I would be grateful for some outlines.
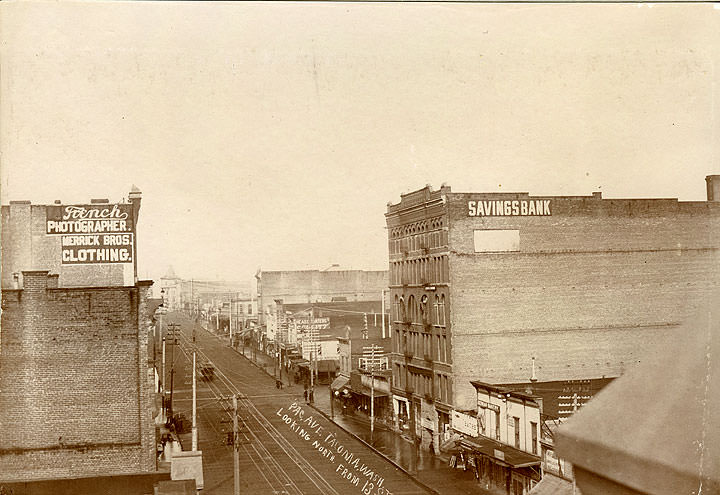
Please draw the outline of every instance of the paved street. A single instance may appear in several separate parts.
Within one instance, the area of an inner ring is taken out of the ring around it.
[[[224,445],[227,431],[231,431],[231,401],[226,399],[234,393],[241,394],[239,415],[242,419],[240,454],[241,493],[306,494],[324,493],[337,494],[343,492],[371,494],[412,494],[433,493],[372,449],[304,403],[301,395],[302,389],[296,386],[277,390],[273,378],[197,325],[196,330],[198,358],[214,363],[216,375],[212,381],[198,381],[199,448],[203,451],[205,494],[231,494],[233,489],[233,463],[231,447]],[[168,319],[181,324],[182,337],[180,348],[176,351],[174,409],[191,419],[191,385],[190,346],[193,323],[182,315],[174,314]],[[189,449],[190,436],[183,436],[185,449]]]

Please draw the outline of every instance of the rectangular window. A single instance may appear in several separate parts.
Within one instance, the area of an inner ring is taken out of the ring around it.
[[[532,454],[537,455],[538,453],[537,445],[538,425],[535,421],[530,423],[531,427],[532,451]]]
[[[474,230],[474,249],[476,253],[483,252],[515,252],[520,250],[519,243],[519,230]]]
[[[520,421],[518,417],[513,417],[514,432],[515,442],[515,448],[520,449],[520,426],[519,421]]]
[[[494,411],[495,413],[495,436],[496,440],[500,441],[501,438],[500,433],[500,412],[498,411]]]

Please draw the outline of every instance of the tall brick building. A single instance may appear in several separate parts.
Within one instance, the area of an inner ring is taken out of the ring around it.
[[[3,207],[2,265],[3,269],[2,312],[0,331],[0,482],[7,483],[26,481],[136,474],[157,471],[154,415],[154,375],[149,347],[151,281],[135,281],[135,229],[140,200],[139,191],[133,191],[130,202],[112,205],[104,201],[74,206],[53,205],[45,206],[16,203]]]
[[[696,310],[697,296],[717,287],[720,276],[720,176],[707,177],[708,201],[680,202],[676,199],[602,199],[600,192],[589,196],[535,197],[525,193],[452,193],[450,186],[434,191],[429,187],[401,196],[401,202],[388,205],[386,216],[389,240],[390,296],[392,301],[394,398],[395,414],[409,419],[424,442],[435,441],[448,429],[450,410],[473,410],[475,398],[471,380],[493,383],[590,379],[616,377],[635,362],[646,343],[663,339],[677,331],[681,322]]]

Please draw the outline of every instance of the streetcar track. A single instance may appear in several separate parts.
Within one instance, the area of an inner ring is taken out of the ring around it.
[[[272,466],[267,461],[267,457],[262,455],[258,450],[255,444],[251,442],[249,437],[243,431],[242,434],[247,442],[240,443],[247,457],[252,463],[268,485],[274,492],[278,491],[277,485],[285,486]],[[211,385],[209,387],[220,401],[224,399],[226,394],[222,394],[220,388],[216,386],[217,390],[213,390]],[[222,411],[232,420],[233,415],[225,405],[221,404]],[[183,346],[181,349],[186,358],[190,359],[188,352]],[[266,472],[272,473],[275,479],[271,480],[266,476]],[[257,455],[253,455],[248,448],[248,444]],[[256,459],[262,460],[264,465],[260,466]],[[253,436],[258,443],[260,440],[254,433]],[[198,353],[207,357],[204,352],[197,350]],[[302,494],[301,490],[297,489],[297,494]],[[231,387],[226,384],[226,388],[231,389]],[[180,338],[187,339],[184,335]]]
[[[283,437],[259,410],[255,406],[251,401],[247,400],[245,395],[241,393],[222,371],[218,370],[221,379],[229,390],[239,394],[240,400],[256,422],[275,443],[285,455],[289,457],[300,470],[316,487],[322,491],[322,487],[317,483],[326,484],[328,489],[333,493],[337,494],[333,487],[305,460],[306,466],[301,466],[297,459],[302,459],[298,451]],[[294,482],[287,474],[276,458],[268,449],[265,445],[260,444],[262,450],[266,452],[271,464],[286,475],[289,482],[283,486],[293,486],[300,494],[303,493]],[[296,456],[292,455],[290,450],[294,451]],[[255,438],[259,443],[259,438]],[[251,406],[252,411],[248,410]]]
[[[222,370],[216,368],[216,375],[230,392],[239,395],[239,402],[244,405],[246,410],[261,429],[259,430],[249,428],[246,421],[243,422],[247,432],[251,434],[255,442],[250,442],[250,438],[243,432],[251,447],[262,461],[267,470],[274,475],[274,483],[266,477],[245,445],[243,447],[253,463],[260,472],[274,493],[288,494],[288,488],[300,495],[304,493],[280,464],[275,456],[261,441],[257,433],[265,433],[274,443],[321,493],[339,494],[334,488],[308,461],[303,458],[297,450],[257,408],[237,387]],[[185,347],[190,343],[189,338],[181,332],[181,338],[185,346],[180,347],[188,360],[188,352]],[[208,363],[215,364],[208,356],[205,351],[196,347],[196,352]],[[217,384],[207,383],[210,390],[219,397],[223,397]],[[255,397],[275,397],[289,394],[275,394]],[[232,419],[232,414],[227,408],[223,407],[224,412]],[[281,479],[278,473],[282,473],[285,480]],[[213,391],[213,386],[218,389]],[[276,485],[281,485],[279,490]]]

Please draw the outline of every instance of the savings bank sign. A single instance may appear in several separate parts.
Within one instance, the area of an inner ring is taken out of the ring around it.
[[[61,236],[62,264],[69,265],[84,264],[133,263],[133,232],[132,204],[95,204],[89,205],[47,206],[46,234]]]
[[[468,216],[551,216],[551,200],[480,200],[476,201],[468,201]]]

